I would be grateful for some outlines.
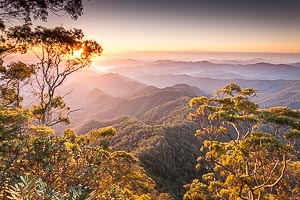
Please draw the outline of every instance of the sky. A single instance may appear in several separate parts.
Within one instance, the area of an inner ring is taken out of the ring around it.
[[[300,0],[94,0],[84,1],[84,13],[76,22],[67,17],[60,17],[50,16],[47,23],[37,22],[37,24],[48,26],[63,26],[67,28],[80,28],[84,31],[86,38],[93,39],[100,43],[104,47],[104,52],[109,53],[136,51],[159,51],[222,52],[262,52],[285,53],[300,53]]]

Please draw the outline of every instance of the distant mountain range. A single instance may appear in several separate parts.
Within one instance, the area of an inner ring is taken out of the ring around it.
[[[300,62],[296,62],[298,63],[294,63],[290,64],[290,65],[298,67],[300,67]]]
[[[144,63],[146,62],[137,61],[136,64],[132,64],[125,66],[120,66],[116,64],[114,68],[110,70],[112,71],[127,76],[137,79],[139,75],[155,74],[153,75],[162,74],[182,75],[185,74],[190,75],[194,75],[198,77],[208,78],[225,79],[232,78],[230,79],[238,78],[254,80],[253,79],[260,80],[275,80],[279,79],[290,80],[300,80],[300,70],[299,63],[289,64],[274,64],[263,62],[246,62],[236,61],[236,64],[228,63],[214,63],[206,61],[188,62],[177,61],[167,60],[161,60],[152,62]],[[221,70],[223,73],[219,74]]]

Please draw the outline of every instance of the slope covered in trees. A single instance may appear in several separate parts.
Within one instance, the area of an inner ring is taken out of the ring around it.
[[[194,123],[190,122],[185,119],[180,119],[164,125],[149,125],[133,117],[127,116],[123,116],[113,120],[103,121],[97,121],[93,120],[84,124],[78,131],[79,134],[95,128],[111,125],[118,130],[118,135],[108,139],[114,150],[120,150],[122,149],[128,152],[131,152],[138,157],[142,165],[150,176],[156,181],[158,190],[162,192],[167,192],[177,199],[181,198],[184,192],[183,185],[189,183],[194,177],[198,177],[198,173],[195,167],[199,146],[198,142],[194,139],[194,133],[198,126]]]

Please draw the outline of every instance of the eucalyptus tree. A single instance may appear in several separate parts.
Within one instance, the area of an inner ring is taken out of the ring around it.
[[[48,17],[49,13],[59,16],[69,15],[68,16],[75,20],[82,15],[83,11],[83,0],[61,0],[57,1],[49,0],[0,0],[0,58],[1,58],[8,53],[14,52],[14,46],[7,45],[7,38],[4,30],[8,27],[12,27],[16,25],[21,25],[23,24],[30,25],[33,19],[38,20],[46,21]]]
[[[292,188],[288,194],[286,185],[288,177],[286,173],[288,168],[292,165],[297,158],[299,151],[296,145],[300,135],[300,111],[291,109],[284,107],[276,107],[265,109],[260,109],[258,105],[252,101],[253,97],[257,96],[257,91],[250,88],[240,88],[235,82],[227,85],[222,89],[217,91],[213,97],[201,97],[193,98],[190,102],[190,106],[195,108],[195,112],[190,114],[188,118],[199,122],[201,129],[196,132],[196,137],[202,140],[203,144],[201,150],[203,156],[198,158],[198,169],[205,167],[211,172],[203,175],[201,181],[195,180],[190,186],[190,190],[185,194],[185,199],[228,199],[266,199],[279,198],[284,199],[294,195]],[[198,197],[200,193],[203,197]]]
[[[61,0],[57,1],[49,0],[0,0],[0,24],[3,29],[5,22],[10,24],[12,20],[17,20],[21,22],[26,24],[31,23],[32,19],[40,19],[45,21],[47,19],[49,12],[58,15],[69,15],[71,18],[76,19],[82,15],[83,5],[82,0]]]
[[[56,94],[57,90],[64,82],[69,75],[83,68],[90,66],[93,57],[101,55],[102,48],[96,41],[90,40],[84,40],[84,35],[82,31],[78,29],[67,30],[62,27],[56,27],[52,29],[39,26],[32,30],[29,26],[24,25],[24,26],[10,28],[7,36],[10,42],[14,44],[16,50],[25,53],[32,53],[36,59],[33,87],[34,95],[38,98],[33,110],[38,124],[48,125],[51,126],[60,123],[69,123],[68,113],[72,112],[69,107],[65,103],[63,97]]]
[[[7,66],[3,66],[3,61],[1,61],[0,70],[0,107],[14,107],[21,108],[21,103],[23,99],[21,92],[22,88],[23,88],[27,85],[30,78],[35,72],[34,67],[33,65],[28,65],[22,62],[13,62]]]

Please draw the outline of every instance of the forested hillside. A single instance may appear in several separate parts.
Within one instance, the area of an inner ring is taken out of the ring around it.
[[[163,192],[168,192],[174,197],[179,198],[183,196],[184,190],[183,185],[190,182],[193,178],[199,176],[195,166],[200,144],[194,137],[194,133],[198,127],[196,123],[188,121],[186,117],[191,110],[188,106],[188,101],[193,97],[201,95],[201,90],[183,84],[162,89],[154,88],[148,89],[133,96],[135,97],[125,99],[106,112],[102,112],[92,116],[91,119],[98,119],[98,120],[90,120],[79,125],[78,132],[79,134],[91,131],[96,128],[111,126],[117,129],[118,135],[108,139],[114,149],[119,150],[125,150],[132,153],[139,158],[146,170],[156,182],[159,190]],[[122,115],[117,118],[110,120],[98,121],[101,119],[108,119],[112,116],[117,116]],[[121,116],[126,114],[131,116]],[[97,102],[104,102],[100,100]]]
[[[194,133],[198,127],[195,123],[189,122],[183,119],[175,120],[168,124],[162,125],[148,125],[134,117],[125,116],[107,121],[90,121],[81,126],[78,133],[82,133],[95,128],[111,125],[118,130],[118,135],[107,139],[115,150],[124,150],[132,153],[139,158],[143,167],[144,167],[149,175],[156,181],[158,190],[162,192],[166,192],[179,199],[183,196],[184,190],[182,186],[190,182],[194,178],[199,176],[198,172],[195,168],[198,152],[200,145],[194,138]]]

